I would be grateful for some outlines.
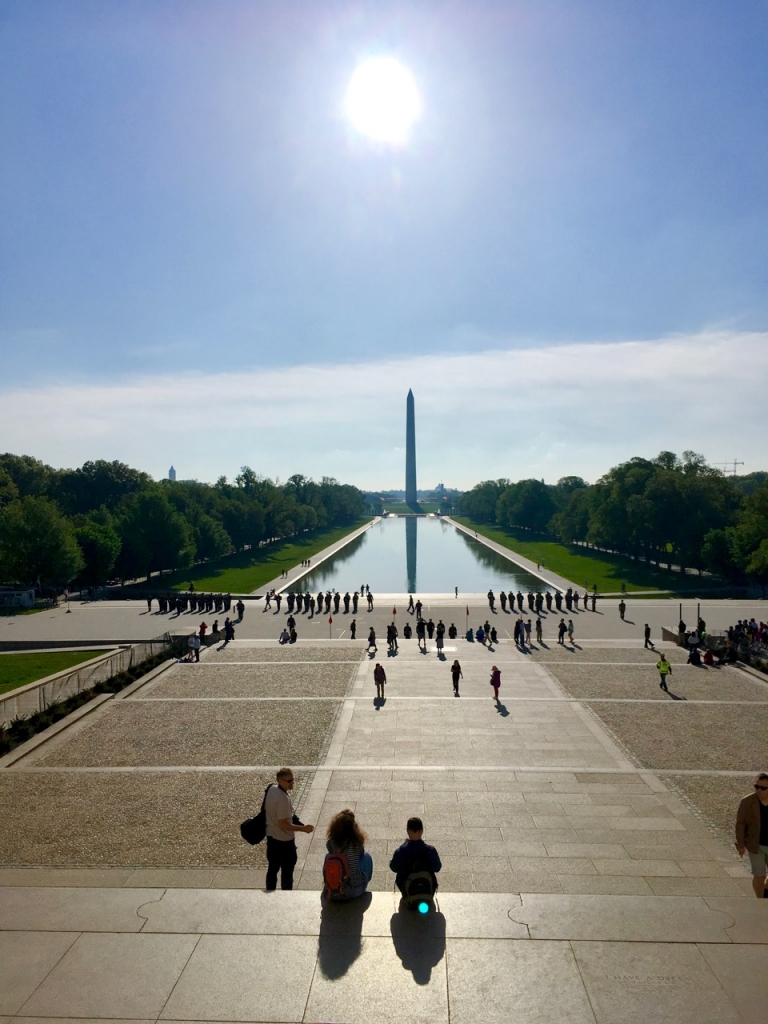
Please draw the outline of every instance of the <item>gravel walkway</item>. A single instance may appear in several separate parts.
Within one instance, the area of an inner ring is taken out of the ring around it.
[[[316,764],[340,704],[334,701],[266,702],[255,704],[223,703],[145,703],[119,701],[110,706],[109,711],[65,745],[38,761],[39,765],[75,767],[108,766],[172,766],[288,764]]]
[[[357,671],[358,663],[351,665],[345,663],[304,665],[245,665],[203,664],[197,665],[179,665],[165,673],[155,683],[136,691],[136,698],[207,697],[288,697],[293,696],[344,697]]]
[[[631,698],[660,700],[669,702],[670,698],[659,687],[659,678],[654,664],[641,666],[611,665],[582,665],[578,664],[548,665],[549,670],[571,696],[581,699],[590,698]],[[674,667],[669,686],[675,694],[690,699],[713,700],[733,700],[768,703],[768,687],[744,673],[728,668],[707,670],[683,664]]]
[[[202,657],[202,663],[218,661],[229,662],[274,662],[287,663],[305,661],[350,662],[359,663],[363,650],[364,639],[353,642],[348,642],[342,646],[329,642],[325,645],[302,645],[301,640],[295,645],[281,647],[276,642],[274,646],[263,644],[248,646],[235,643],[224,647],[210,647]]]
[[[78,775],[50,773],[32,774],[5,772],[0,774],[0,802],[3,807],[3,828],[0,834],[0,861],[3,865],[181,867],[250,866],[262,869],[265,865],[265,848],[248,846],[239,835],[239,822],[257,812],[264,788],[274,777],[255,773],[162,773],[142,772]]]
[[[730,846],[734,841],[734,823],[739,802],[745,796],[753,793],[752,779],[730,776],[665,776],[664,780],[669,786],[682,794],[694,807],[702,819],[716,830],[725,843]]]
[[[661,704],[586,704],[645,768],[763,771],[768,763],[768,706],[715,706],[693,705],[680,701],[671,701]]]
[[[530,655],[534,661],[552,662],[574,664],[581,662],[594,662],[607,663],[626,662],[655,665],[659,657],[660,652],[637,647],[628,648],[614,647],[597,647],[585,646],[581,648],[573,649],[559,645],[554,641],[547,641],[545,636],[545,641],[549,647],[537,647],[531,651]],[[664,652],[671,663],[676,664],[685,663],[688,654],[678,647],[665,647]]]

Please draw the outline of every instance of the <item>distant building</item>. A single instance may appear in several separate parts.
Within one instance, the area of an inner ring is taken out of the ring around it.
[[[24,588],[2,587],[0,590],[0,606],[7,607],[33,607],[35,603],[35,592],[34,588]]]
[[[168,475],[168,479],[172,481],[176,481],[177,477],[176,471],[173,465],[169,469]]]

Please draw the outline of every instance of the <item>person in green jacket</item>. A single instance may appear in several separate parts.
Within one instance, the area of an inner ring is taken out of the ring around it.
[[[667,678],[672,672],[672,668],[671,665],[664,654],[662,653],[659,660],[656,665],[660,678],[660,688],[668,693]]]

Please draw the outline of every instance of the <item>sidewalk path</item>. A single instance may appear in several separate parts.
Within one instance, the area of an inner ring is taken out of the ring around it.
[[[520,554],[486,537],[481,533],[472,530],[448,516],[443,516],[444,520],[448,521],[457,529],[472,537],[489,548],[523,568],[546,584],[564,592],[571,588],[582,591],[586,588],[550,571],[546,566],[540,567],[534,562]]]
[[[340,540],[325,548],[311,557],[309,567],[296,566],[289,570],[287,577],[279,577],[265,584],[251,593],[256,596],[267,594],[272,590],[279,592],[291,589],[296,582],[313,571],[322,563],[379,522],[381,517],[375,517],[362,526],[346,535]]]

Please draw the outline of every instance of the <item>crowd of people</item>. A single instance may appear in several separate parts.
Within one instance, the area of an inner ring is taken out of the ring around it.
[[[185,592],[170,592],[166,594],[151,595],[146,598],[148,611],[152,612],[153,600],[157,601],[159,614],[174,612],[178,615],[187,612],[229,612],[232,606],[232,595],[217,593],[198,593],[191,589]],[[238,611],[243,604],[240,600],[237,604]]]
[[[309,593],[289,592],[285,595],[272,591],[266,595],[264,611],[271,609],[271,601],[275,601],[277,611],[279,611],[283,597],[285,597],[288,613],[307,614],[310,618],[317,614],[338,614],[343,603],[344,614],[357,614],[361,598],[366,601],[368,612],[374,611],[374,595],[370,592],[370,588],[365,587],[351,595],[348,591],[343,595],[338,591],[321,591],[316,595]]]
[[[711,635],[707,633],[705,621],[699,616],[696,628],[689,630],[685,622],[681,619],[678,625],[678,644],[688,650],[688,663],[693,665],[734,664],[739,658],[740,648],[757,644],[768,644],[768,623],[758,622],[755,618],[739,620],[722,634]]]
[[[553,593],[549,590],[543,593],[530,591],[525,596],[520,590],[516,593],[501,591],[497,597],[503,612],[515,613],[515,606],[521,614],[527,609],[541,616],[545,606],[548,613],[554,609],[560,613],[564,607],[569,612],[578,612],[581,600],[585,611],[589,609],[596,613],[598,595],[596,585],[591,592],[586,589],[582,596],[579,591],[570,587],[564,592],[557,590]],[[489,607],[494,613],[497,598],[492,589],[487,594]]]

